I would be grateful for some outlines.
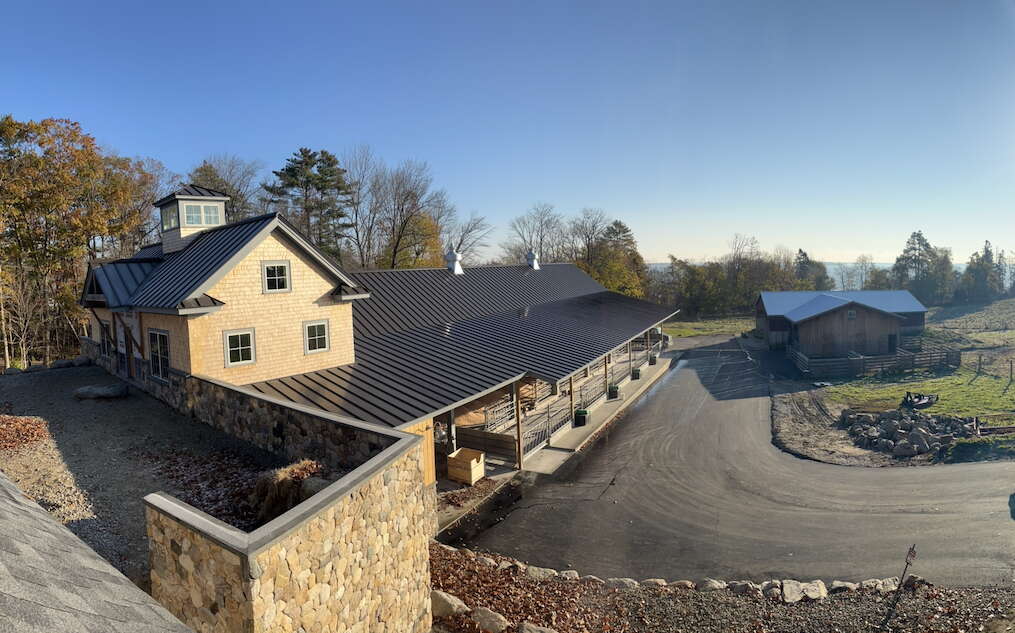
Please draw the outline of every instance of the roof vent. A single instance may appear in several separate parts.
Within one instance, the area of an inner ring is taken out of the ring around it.
[[[456,275],[461,275],[465,273],[461,264],[462,257],[460,253],[456,252],[453,248],[449,248],[445,258],[448,270],[452,271]]]
[[[539,270],[540,267],[537,255],[531,250],[527,253],[526,258],[528,266],[534,270]]]

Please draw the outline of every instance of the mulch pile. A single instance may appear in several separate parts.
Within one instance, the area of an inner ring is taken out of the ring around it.
[[[671,587],[643,587],[631,590],[614,590],[590,581],[532,580],[516,567],[499,570],[480,561],[477,556],[486,556],[499,562],[512,559],[493,554],[449,551],[437,545],[431,545],[431,586],[461,598],[470,607],[484,606],[503,615],[515,625],[525,620],[564,633],[872,633],[879,629],[892,597],[866,591],[833,594],[824,600],[787,605],[780,602],[732,594],[727,591],[705,593]],[[943,588],[930,586],[904,592],[887,631],[958,633],[1015,631],[1015,588]],[[437,619],[435,623],[450,633],[476,633],[480,630],[465,616]],[[514,626],[506,631],[516,633]]]
[[[467,486],[456,490],[440,493],[438,497],[439,509],[444,509],[448,507],[461,507],[473,500],[479,498],[484,497],[491,492],[496,486],[496,482],[488,477],[484,477],[479,480],[471,487]]]
[[[32,443],[49,438],[48,423],[44,419],[36,417],[28,417],[8,415],[0,415],[0,451],[13,450]]]
[[[173,489],[165,491],[181,500],[241,530],[250,531],[259,526],[257,511],[248,499],[265,467],[253,460],[228,451],[216,451],[206,454],[198,454],[183,450],[171,450],[157,453],[144,451],[139,456],[150,464],[157,475],[169,481]]]

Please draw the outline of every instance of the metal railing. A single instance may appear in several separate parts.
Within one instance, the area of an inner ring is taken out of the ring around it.
[[[570,423],[572,419],[569,399],[561,398],[554,402],[530,411],[523,418],[523,450],[526,454],[545,445],[556,431]]]

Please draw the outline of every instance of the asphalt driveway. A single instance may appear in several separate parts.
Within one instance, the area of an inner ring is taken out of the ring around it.
[[[474,539],[472,546],[507,554],[534,564],[604,576],[750,579],[785,578],[858,580],[899,575],[907,547],[916,542],[919,556],[913,571],[936,583],[955,585],[1011,584],[1015,578],[1015,462],[876,469],[827,465],[793,457],[772,446],[767,381],[732,340],[718,346],[714,338],[700,343],[634,407],[570,478],[531,489],[504,520]]]

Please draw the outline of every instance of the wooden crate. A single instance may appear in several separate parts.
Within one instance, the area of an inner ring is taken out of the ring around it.
[[[448,455],[448,479],[472,486],[477,481],[485,476],[485,453],[471,448],[461,448]]]

